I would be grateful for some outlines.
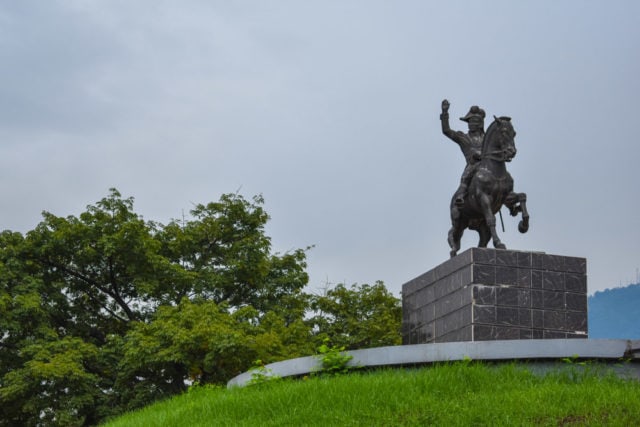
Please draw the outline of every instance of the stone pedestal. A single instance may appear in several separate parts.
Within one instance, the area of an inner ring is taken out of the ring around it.
[[[412,344],[469,341],[556,338],[587,338],[587,296],[586,259],[541,253],[481,248],[471,248],[402,286],[403,316],[403,344]]]

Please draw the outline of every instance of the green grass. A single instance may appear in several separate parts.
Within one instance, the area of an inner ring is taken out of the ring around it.
[[[108,426],[349,426],[498,425],[637,425],[640,421],[640,382],[620,379],[610,375],[599,375],[592,372],[597,367],[572,366],[567,370],[542,376],[533,374],[521,365],[504,365],[497,367],[474,363],[461,362],[407,370],[400,369],[354,373],[342,376],[296,380],[283,380],[242,388],[231,389],[207,387],[193,387],[188,393],[125,415],[111,422]]]

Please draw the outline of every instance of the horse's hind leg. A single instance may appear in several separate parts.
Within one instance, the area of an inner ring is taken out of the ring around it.
[[[485,219],[486,225],[489,228],[491,237],[493,241],[494,247],[498,249],[506,249],[506,247],[501,241],[497,233],[496,226],[496,222],[495,217],[491,209],[491,201],[488,195],[484,194],[479,198],[479,203]]]
[[[477,231],[478,231],[479,237],[479,242],[478,247],[482,248],[486,248],[488,244],[488,243],[491,239],[491,232],[489,228],[486,224],[486,222],[482,222]]]

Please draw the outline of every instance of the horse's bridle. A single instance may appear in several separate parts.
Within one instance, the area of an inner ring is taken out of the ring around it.
[[[497,150],[483,154],[481,159],[488,159],[497,161],[501,162],[505,162],[506,160],[506,151],[507,150],[503,149],[501,150]],[[501,156],[497,156],[498,153]]]
[[[482,154],[482,159],[488,159],[501,162],[507,162],[507,150],[504,146],[504,138],[503,134],[498,136],[499,140],[498,141],[501,148],[499,150],[495,150]],[[497,130],[500,132],[500,129]]]

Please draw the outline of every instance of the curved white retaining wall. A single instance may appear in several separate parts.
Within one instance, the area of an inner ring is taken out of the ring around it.
[[[528,359],[559,359],[577,356],[582,359],[618,360],[625,358],[640,360],[640,340],[602,339],[541,339],[537,340],[516,340],[494,341],[459,342],[380,347],[346,352],[354,358],[349,362],[350,366],[372,367],[381,366],[397,366],[462,360],[466,359],[490,361]],[[283,377],[304,375],[319,370],[321,366],[320,360],[315,355],[272,363],[265,366],[266,370],[265,374]],[[229,387],[246,385],[251,379],[252,372],[245,372],[230,380],[227,385]]]

